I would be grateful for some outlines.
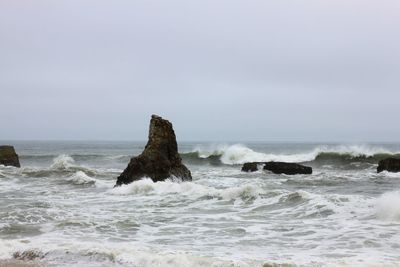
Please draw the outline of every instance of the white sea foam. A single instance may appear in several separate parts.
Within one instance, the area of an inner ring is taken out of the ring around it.
[[[396,173],[392,172],[384,171],[382,172],[378,175],[382,175],[385,176],[389,178],[400,178],[400,172]]]
[[[327,267],[399,267],[400,263],[383,263],[378,260],[378,259],[371,257],[371,254],[373,255],[373,253],[370,253],[370,254],[365,256],[364,261],[349,259],[344,259],[331,262],[326,262],[326,264],[322,265],[322,266]],[[315,265],[317,266],[321,266],[321,265]]]
[[[377,199],[376,203],[375,205],[377,214],[380,219],[394,221],[400,221],[400,191],[392,191],[394,192],[389,192],[385,193]]]
[[[96,183],[96,179],[92,178],[87,175],[82,171],[78,171],[70,177],[69,178],[68,180],[72,182],[73,184],[80,185],[87,185],[94,184]]]
[[[71,167],[74,162],[74,160],[71,156],[64,154],[62,154],[53,159],[53,163],[50,168],[55,169],[66,169],[70,167]]]
[[[149,179],[142,179],[138,181],[136,181],[127,185],[123,185],[113,188],[111,191],[112,194],[119,194],[123,195],[136,194],[145,194],[149,192],[154,191],[154,183],[151,179],[147,178]]]
[[[8,259],[15,253],[23,254],[25,252],[32,252],[42,257],[43,262],[52,265],[53,261],[58,266],[94,266],[129,266],[152,267],[158,266],[169,267],[184,267],[188,266],[199,267],[247,267],[251,266],[241,261],[229,260],[224,260],[212,257],[203,256],[181,251],[156,250],[143,247],[143,246],[138,247],[134,245],[126,245],[126,243],[119,243],[85,242],[76,241],[72,243],[60,243],[56,246],[49,240],[43,239],[39,239],[28,244],[15,241],[8,241],[0,242],[0,259]]]
[[[0,240],[0,260],[10,259],[13,254],[28,255],[33,257],[37,256],[35,263],[42,263],[46,266],[69,266],[73,267],[84,266],[92,267],[103,266],[129,266],[152,267],[184,267],[188,266],[197,267],[248,267],[252,266],[279,267],[311,266],[322,267],[400,267],[399,262],[383,262],[376,258],[377,255],[372,251],[365,255],[362,260],[354,258],[329,259],[325,258],[320,261],[312,261],[306,256],[298,255],[292,259],[268,261],[259,259],[247,261],[206,256],[178,250],[170,250],[154,248],[150,248],[132,243],[93,242],[73,240],[69,242],[65,242],[52,238],[40,237],[42,238],[32,239],[29,243],[24,240]],[[56,247],[53,242],[57,242]]]
[[[129,194],[138,195],[144,195],[149,194],[163,196],[161,195],[176,194],[180,194],[180,195],[194,198],[198,198],[206,196],[230,200],[239,198],[243,199],[256,198],[264,191],[257,186],[249,184],[231,188],[219,189],[213,187],[197,184],[193,182],[185,182],[179,183],[170,181],[158,182],[153,182],[150,178],[146,178],[127,185],[123,185],[112,189],[110,193],[114,194],[129,195]]]
[[[346,155],[353,157],[367,156],[368,157],[378,154],[393,154],[398,153],[379,147],[374,147],[366,145],[346,145],[330,146],[326,145],[317,147],[310,151],[296,154],[273,154],[258,152],[251,149],[241,144],[236,144],[232,145],[217,145],[206,147],[197,146],[192,152],[198,152],[200,158],[206,158],[212,155],[221,155],[221,162],[225,164],[241,164],[247,162],[279,161],[290,162],[305,162],[315,160],[317,156],[323,153],[334,153]]]

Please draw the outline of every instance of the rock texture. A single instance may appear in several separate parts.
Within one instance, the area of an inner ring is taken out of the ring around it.
[[[18,156],[15,151],[15,150],[13,146],[0,146],[0,165],[19,167],[20,167],[20,164]]]
[[[256,162],[246,162],[248,163],[244,163],[242,167],[241,171],[246,172],[254,172],[258,170],[258,163]]]
[[[126,168],[117,179],[116,186],[123,184],[128,184],[134,181],[139,180],[144,177],[149,177],[155,182],[164,180],[170,177],[176,177],[182,179],[183,181],[192,180],[191,173],[182,163],[181,157],[178,153],[178,148],[175,134],[171,123],[167,120],[165,120],[158,116],[152,115],[150,123],[148,141],[143,152],[138,156],[131,158],[130,162]]]
[[[387,158],[382,160],[378,162],[377,172],[379,173],[386,170],[386,171],[391,172],[400,172],[400,159],[396,158]]]
[[[264,166],[263,170],[268,170],[276,174],[285,174],[289,175],[302,174],[312,174],[312,169],[313,168],[294,163],[276,162],[266,162]]]

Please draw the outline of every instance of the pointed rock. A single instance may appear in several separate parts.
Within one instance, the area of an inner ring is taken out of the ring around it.
[[[0,146],[0,165],[19,167],[20,167],[20,164],[18,156],[15,151],[14,147],[12,146],[8,146],[4,145],[6,146]]]
[[[164,180],[170,177],[176,177],[181,179],[184,181],[191,181],[192,179],[190,170],[188,170],[186,166],[182,164],[182,160],[178,152],[178,148],[175,134],[171,123],[156,115],[152,115],[150,123],[148,141],[143,152],[139,156],[131,158],[130,162],[126,168],[117,179],[116,186],[123,184],[128,184],[134,181],[139,180],[144,177],[149,177],[155,182]]]

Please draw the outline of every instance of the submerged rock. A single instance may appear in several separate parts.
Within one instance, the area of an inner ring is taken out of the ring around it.
[[[171,123],[167,120],[165,120],[158,116],[152,115],[150,123],[149,134],[148,141],[143,152],[138,156],[131,158],[130,162],[126,168],[117,179],[116,186],[123,184],[128,184],[134,181],[139,180],[144,177],[149,177],[155,182],[164,180],[170,177],[176,177],[182,179],[183,181],[192,180],[191,173],[186,166],[182,164],[182,160],[178,152],[178,148],[175,134]]]
[[[0,165],[19,167],[20,167],[20,164],[18,156],[15,151],[14,147],[12,146],[8,146],[4,145],[6,146],[0,146]]]
[[[36,250],[28,250],[20,252],[18,251],[13,253],[13,258],[19,260],[28,261],[32,261],[36,259],[43,259],[45,256],[45,254],[40,251]],[[9,265],[12,266],[14,265]],[[18,266],[20,265],[15,265]]]
[[[254,172],[258,170],[258,163],[256,162],[246,162],[248,163],[244,163],[242,167],[241,171],[246,172]]]
[[[379,173],[386,170],[386,171],[391,172],[400,172],[400,159],[398,158],[387,158],[382,160],[378,162],[377,172]]]
[[[264,170],[268,170],[276,174],[285,174],[289,175],[302,174],[312,174],[312,168],[310,167],[294,163],[278,162],[266,162],[263,168]]]

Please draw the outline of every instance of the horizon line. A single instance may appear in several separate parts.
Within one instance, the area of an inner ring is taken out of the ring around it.
[[[176,143],[209,143],[213,144],[218,143],[272,143],[297,143],[320,144],[400,144],[400,140],[379,141],[375,140],[360,141],[350,140],[304,140],[181,140]],[[138,140],[128,139],[0,139],[0,142],[138,142],[142,142],[144,143],[148,141],[147,139]]]

